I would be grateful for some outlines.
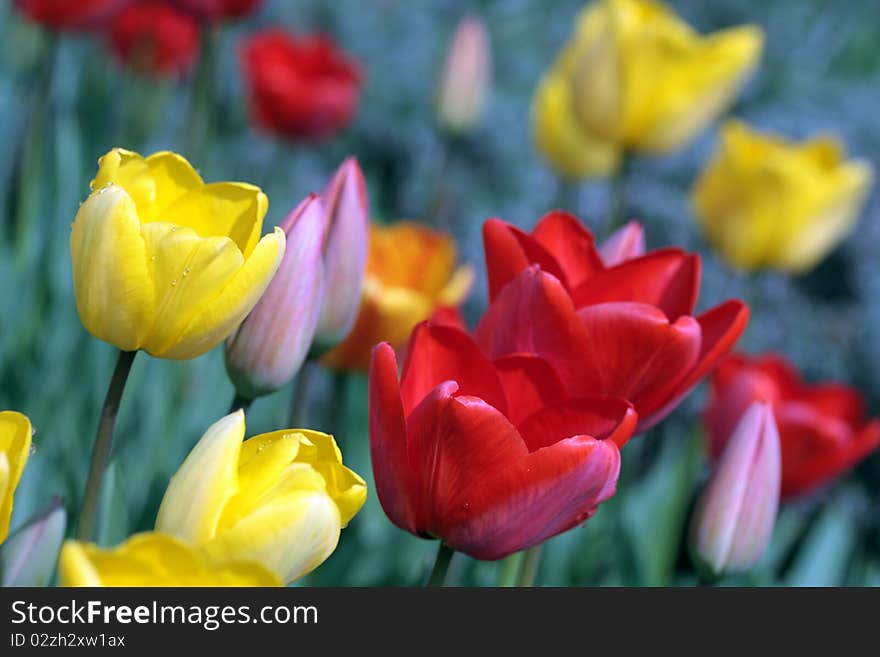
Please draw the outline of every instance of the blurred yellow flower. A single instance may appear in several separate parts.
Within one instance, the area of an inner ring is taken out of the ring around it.
[[[13,506],[13,498],[30,453],[31,446],[32,428],[29,419],[22,414],[14,411],[1,411],[0,416],[0,544],[7,538]]]
[[[367,263],[360,308],[354,327],[344,341],[323,356],[321,362],[334,369],[368,369],[372,347],[385,340],[395,347],[403,346],[416,324],[429,318],[437,308],[458,306],[470,291],[474,274],[473,269],[466,265],[457,266],[457,250],[454,240],[448,235],[411,221],[402,221],[387,225],[371,224]]]
[[[342,464],[342,456],[332,436],[304,429],[288,429],[260,435],[242,442],[245,431],[244,413],[239,411],[223,418],[209,428],[172,478],[161,504],[156,523],[156,531],[168,533],[199,547],[215,562],[254,561],[277,573],[286,584],[292,582],[320,565],[336,548],[341,530],[360,509],[366,498],[366,485],[362,478]]]
[[[94,544],[67,540],[61,550],[59,560],[59,582],[61,586],[90,587],[188,587],[211,586],[217,587],[254,586],[280,586],[281,582],[277,575],[257,563],[247,562],[215,562],[198,550],[171,536],[155,532],[147,532],[131,536],[125,543],[110,549],[103,549]]]
[[[805,272],[812,268],[854,228],[872,181],[872,168],[867,162],[855,160],[846,161],[841,144],[836,139],[825,136],[795,144],[778,137],[759,133],[739,122],[731,121],[724,125],[716,152],[695,184],[692,194],[692,201],[697,218],[708,240],[729,263],[740,269],[771,268],[793,273]]]
[[[598,0],[584,8],[572,37],[539,85],[533,103],[533,128],[537,145],[555,168],[569,178],[609,175],[626,151],[665,152],[684,146],[726,108],[759,59],[764,33],[755,26],[732,27],[702,37],[663,4],[652,0]]]
[[[142,349],[156,357],[182,359],[198,357],[224,340],[252,309],[274,275],[285,249],[285,236],[280,228],[260,239],[268,201],[259,188],[248,184],[226,182],[206,184],[185,159],[171,152],[158,152],[146,158],[129,151],[114,148],[99,160],[99,171],[92,183],[93,191],[82,205],[73,224],[70,241],[76,304],[82,323],[95,336],[127,351]]]

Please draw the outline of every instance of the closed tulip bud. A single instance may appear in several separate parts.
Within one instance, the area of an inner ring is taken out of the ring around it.
[[[731,121],[724,126],[716,152],[694,186],[692,200],[696,216],[708,240],[729,263],[742,270],[769,268],[791,273],[802,273],[810,270],[853,230],[868,193],[873,176],[871,165],[861,160],[846,160],[840,142],[830,137],[818,137],[796,145],[779,137],[757,133],[741,122]]]
[[[692,549],[698,562],[716,576],[726,573],[747,571],[756,563],[769,543],[775,523],[780,495],[781,468],[779,436],[771,405],[763,401],[756,401],[747,409],[731,435],[727,446],[698,502],[692,521],[691,531]]]
[[[262,221],[268,206],[266,196],[254,185],[226,182],[206,184],[185,159],[171,152],[158,152],[146,158],[126,150],[114,149],[102,157],[92,192],[80,208],[73,223],[70,243],[76,304],[82,322],[92,335],[128,352],[141,349],[159,358],[188,359],[200,356],[227,338],[250,312],[271,281],[285,251],[285,234],[280,228],[261,238]]]
[[[645,254],[646,246],[644,228],[638,221],[631,221],[617,230],[609,236],[599,248],[599,252],[603,263],[607,267],[612,267]]]
[[[447,51],[438,91],[437,110],[439,121],[442,127],[454,133],[463,133],[473,128],[480,119],[485,109],[489,89],[491,73],[491,53],[485,24],[480,18],[469,17],[462,20],[457,27]]]
[[[216,561],[198,549],[176,538],[156,532],[145,532],[133,536],[117,547],[104,549],[92,544],[69,540],[63,545],[59,559],[59,582],[61,586],[74,587],[231,587],[280,586],[281,582],[277,575],[257,563],[242,561]]]
[[[289,382],[303,363],[313,339],[323,294],[323,271],[321,255],[324,215],[321,200],[315,195],[311,195],[294,209],[282,224],[286,237],[286,248],[278,272],[254,309],[226,344],[226,363],[227,371],[239,394],[250,399],[272,392]]]
[[[337,170],[321,196],[325,213],[323,255],[325,295],[323,300],[315,336],[315,351],[319,353],[335,345],[347,335],[353,325],[359,306],[366,262],[369,224],[369,207],[366,187],[361,170],[355,158],[348,158]]]
[[[32,427],[27,417],[20,413],[12,411],[1,411],[0,416],[0,544],[7,538],[13,506],[13,497],[31,450]]]
[[[48,510],[28,523],[9,538],[0,551],[0,572],[2,572],[2,587],[18,586],[48,586],[50,582],[64,537],[66,525],[66,512],[57,497]]]
[[[365,481],[343,465],[341,454],[332,436],[315,431],[292,429],[263,434],[242,442],[245,431],[244,413],[239,411],[225,417],[210,427],[172,478],[161,504],[155,530],[171,534],[201,548],[213,561],[254,561],[279,574],[284,582],[290,583],[317,567],[334,551],[342,529],[359,510],[366,499]]]

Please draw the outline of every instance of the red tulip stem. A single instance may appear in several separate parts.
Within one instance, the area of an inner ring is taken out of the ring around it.
[[[241,410],[247,413],[247,412],[254,400],[250,398],[243,396],[236,392],[230,405],[228,413],[232,413],[236,411]]]
[[[628,211],[626,204],[626,182],[630,166],[630,158],[625,154],[623,154],[618,168],[612,177],[610,183],[609,212],[605,230],[606,237],[610,236],[615,230],[625,222]]]
[[[137,351],[120,351],[116,364],[105,398],[96,434],[86,486],[81,506],[77,532],[77,538],[81,541],[91,541],[93,537],[100,490],[112,446],[112,436],[123,392]]]
[[[201,46],[194,79],[191,88],[185,128],[186,132],[184,136],[188,145],[187,154],[191,162],[201,162],[203,149],[212,126],[212,120],[213,86],[215,74],[215,31],[217,27],[208,21],[202,27],[200,36]]]
[[[522,587],[529,587],[533,586],[539,568],[542,546],[543,545],[539,544],[526,550],[519,576],[517,582],[517,586]]]
[[[427,587],[442,587],[446,585],[448,569],[455,551],[444,543],[440,542],[434,565],[426,584]]]

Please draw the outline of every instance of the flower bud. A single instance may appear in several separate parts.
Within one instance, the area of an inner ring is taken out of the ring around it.
[[[450,43],[446,56],[438,91],[437,110],[439,121],[442,127],[454,133],[461,133],[472,129],[480,119],[485,109],[491,73],[491,55],[485,23],[481,19],[474,17],[467,17],[460,22]]]
[[[320,353],[333,346],[346,337],[353,324],[359,307],[367,255],[369,220],[369,210],[366,186],[360,168],[355,158],[348,158],[338,169],[321,196],[324,207],[324,233],[323,252],[325,296],[323,300],[315,336],[314,350]]]
[[[41,515],[33,519],[11,536],[3,546],[0,552],[0,572],[2,572],[2,586],[7,587],[16,586],[39,587],[48,586],[54,570],[65,532],[66,522],[66,512],[57,497],[48,510]]]
[[[321,304],[323,289],[323,269],[321,259],[324,214],[320,197],[311,195],[294,209],[282,224],[286,237],[286,249],[277,273],[254,309],[226,344],[226,363],[227,371],[239,394],[250,399],[275,391],[290,381],[303,363],[313,339]]]
[[[770,541],[776,518],[780,494],[781,464],[779,436],[771,405],[764,401],[755,401],[745,412],[733,431],[715,470],[700,497],[691,525],[691,539],[693,552],[699,564],[716,576],[731,572],[742,572],[754,566]]]

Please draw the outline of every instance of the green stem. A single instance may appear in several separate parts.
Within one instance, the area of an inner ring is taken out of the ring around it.
[[[531,587],[534,583],[539,566],[542,548],[541,543],[528,549],[525,553],[522,565],[516,585],[520,587]]]
[[[626,188],[626,182],[630,167],[630,160],[628,156],[624,154],[617,170],[611,179],[610,198],[610,202],[608,218],[605,231],[607,237],[625,221],[627,212],[625,197]]]
[[[524,555],[524,552],[516,552],[503,560],[501,564],[498,581],[498,587],[512,587],[516,585],[517,576],[521,569]]]
[[[215,25],[206,22],[201,29],[201,47],[194,81],[190,98],[184,136],[190,161],[201,162],[202,151],[211,127],[211,115],[213,100],[213,83],[215,67]]]
[[[333,372],[332,395],[328,406],[326,426],[329,433],[335,436],[337,443],[340,443],[340,435],[344,433],[346,428],[346,414],[348,406],[347,391],[349,376],[349,372],[343,370]]]
[[[440,542],[435,562],[426,584],[427,587],[444,587],[450,563],[454,554],[454,550],[442,542]]]
[[[297,376],[294,384],[293,395],[289,411],[288,424],[289,428],[301,428],[305,426],[308,407],[308,391],[315,365],[315,361],[311,359],[307,359],[301,368]]]
[[[111,450],[113,431],[121,399],[130,370],[137,352],[133,351],[120,351],[116,364],[105,398],[95,438],[89,471],[78,523],[77,538],[82,541],[92,541],[101,485]]]
[[[228,413],[232,413],[238,410],[243,410],[246,414],[254,400],[250,398],[243,396],[236,392],[230,405]]]

